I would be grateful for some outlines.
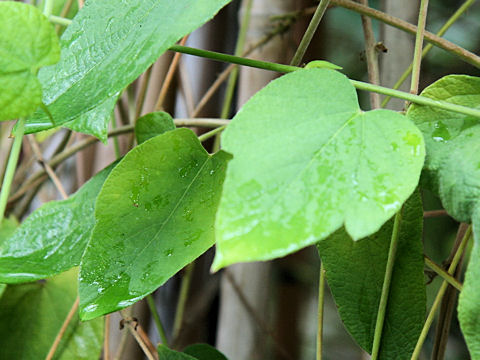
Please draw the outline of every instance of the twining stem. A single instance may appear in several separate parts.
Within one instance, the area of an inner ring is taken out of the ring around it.
[[[448,286],[448,281],[443,281],[438,292],[431,309],[428,315],[417,342],[416,346],[412,355],[411,360],[416,360],[418,359],[424,342],[428,334],[430,327],[433,322],[436,313],[441,303],[444,294]],[[469,226],[461,242],[449,267],[448,272],[449,275],[453,275],[458,264],[461,259],[469,239],[472,233],[472,228],[473,227]]]
[[[158,360],[158,354],[155,347],[150,340],[148,336],[136,319],[130,317],[126,314],[124,310],[121,310],[120,313],[122,315],[123,319],[120,326],[126,326],[130,332],[137,342],[141,349],[142,349],[148,360]]]
[[[362,5],[350,0],[331,0],[332,4],[337,5],[342,7],[373,18],[406,32],[416,35],[417,27],[407,22],[382,12]],[[473,53],[449,41],[427,31],[425,34],[425,40],[440,48],[441,48],[459,57],[466,62],[480,69],[480,56]]]
[[[176,343],[182,327],[183,323],[185,310],[189,292],[195,264],[194,261],[185,267],[185,272],[182,278],[181,286],[175,314],[173,330],[173,342]]]
[[[365,44],[365,51],[367,63],[368,75],[369,82],[376,85],[380,85],[380,75],[377,51],[376,46],[376,42],[374,33],[372,25],[372,20],[368,16],[362,15],[361,17],[364,34]],[[380,97],[378,93],[371,92],[370,95],[371,109],[378,109],[380,106]],[[368,5],[368,0],[357,0],[367,7]]]
[[[244,5],[245,12],[241,24],[238,37],[234,54],[237,56],[241,56],[243,52],[245,45],[247,32],[250,22],[253,0],[244,0],[245,6]],[[229,115],[235,87],[238,76],[238,67],[235,67],[231,72],[228,81],[221,113],[221,118],[227,118]]]
[[[62,26],[67,26],[71,24],[71,20],[70,19],[59,16],[53,15],[49,15],[49,17],[48,18],[51,23]]]
[[[146,298],[149,309],[152,316],[156,325],[160,338],[163,344],[163,345],[168,346],[168,341],[164,327],[162,323],[158,312],[156,306],[153,296],[151,294],[146,297]]]
[[[480,110],[458,105],[443,101],[435,100],[425,97],[376,85],[349,79],[354,87],[360,90],[370,91],[402,99],[416,104],[434,107],[480,118]],[[180,52],[186,54],[207,58],[214,60],[243,65],[283,73],[287,73],[299,70],[302,68],[293,66],[251,59],[215,52],[194,48],[175,45],[170,48],[171,51]]]
[[[402,209],[399,210],[395,216],[389,251],[382,290],[377,316],[374,335],[371,360],[377,360],[379,355],[382,335],[388,300],[391,281],[399,238],[402,219]]]
[[[45,0],[44,8],[43,13],[48,19],[53,12],[54,0]]]
[[[53,357],[70,323],[74,316],[77,311],[79,304],[79,298],[77,297],[62,325],[62,326],[53,343],[45,359],[46,360],[51,360]]]
[[[104,325],[104,333],[103,352],[103,360],[111,360],[110,351],[110,326],[111,314],[107,314],[104,318],[105,318]]]
[[[24,132],[24,127],[25,121],[22,117],[18,122],[14,130],[14,141],[10,153],[0,193],[0,225],[3,220],[5,213],[7,203],[9,194],[18,160],[21,148]]]
[[[446,32],[460,17],[476,0],[468,0],[460,6],[454,14],[450,17],[436,34],[439,37],[443,36]],[[400,77],[393,87],[393,89],[398,89],[405,81],[412,71],[413,67],[413,61]],[[422,52],[422,59],[426,56],[433,47],[431,43],[425,46]],[[382,108],[386,106],[392,97],[386,96],[381,105]]]
[[[210,138],[221,132],[225,129],[227,125],[223,125],[223,126],[217,128],[199,136],[198,138],[201,142],[205,141]]]
[[[410,92],[413,94],[418,94],[419,83],[422,54],[423,42],[425,31],[426,20],[428,7],[428,0],[421,0],[418,21],[416,37],[415,45],[414,50],[414,55],[412,71]]]
[[[321,0],[306,30],[300,43],[289,65],[295,66],[299,66],[314,35],[327,8],[331,0]]]
[[[324,311],[325,289],[325,271],[324,266],[322,261],[320,266],[319,283],[318,303],[317,326],[317,333],[316,356],[316,360],[322,360],[323,336],[323,319]]]
[[[425,264],[438,275],[459,291],[462,291],[463,285],[454,277],[447,272],[441,267],[425,255],[424,257],[425,261]]]

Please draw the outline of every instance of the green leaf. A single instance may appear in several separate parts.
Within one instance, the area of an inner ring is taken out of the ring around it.
[[[5,358],[19,360],[44,359],[47,354],[76,298],[76,271],[70,271],[44,281],[17,285],[9,285],[0,300],[0,351]],[[103,319],[80,323],[77,315],[72,320],[55,354],[54,359],[63,360],[89,360],[98,358],[102,347],[103,327]]]
[[[17,2],[0,2],[0,120],[9,120],[30,115],[38,108],[42,100],[42,87],[36,75],[39,68],[56,63],[60,57],[60,49],[55,31],[45,16],[33,6]]]
[[[80,276],[80,311],[82,319],[88,319],[129,306],[155,290],[177,272],[212,246],[214,242],[214,218],[220,196],[227,161],[231,156],[221,151],[211,156],[204,149],[195,135],[191,130],[183,128],[164,133],[141,144],[130,151],[111,173],[100,192],[95,209],[96,225],[82,261]]]
[[[138,119],[135,125],[135,133],[138,145],[151,138],[164,133],[165,132],[175,129],[175,125],[173,119],[168,113],[161,111],[147,114],[143,116]]]
[[[342,319],[347,329],[360,346],[368,352],[372,349],[376,320],[393,227],[393,220],[389,220],[376,234],[359,241],[353,241],[343,229],[317,244],[326,272],[327,280]],[[423,211],[419,193],[415,192],[403,207],[399,240],[388,301],[379,359],[409,359],[414,349],[424,321],[426,306],[422,236]]]
[[[18,226],[18,222],[13,216],[9,218],[4,218],[0,223],[0,250],[2,246],[2,245],[8,238],[12,236]]]
[[[480,212],[477,212],[474,217],[473,224],[474,243],[472,249],[468,266],[465,276],[464,285],[460,295],[458,307],[458,316],[462,331],[470,353],[472,360],[480,360],[480,269]]]
[[[189,355],[199,360],[228,360],[224,354],[223,354],[215,348],[210,345],[206,344],[194,344],[186,347],[183,351],[184,353]]]
[[[438,193],[447,212],[460,221],[469,222],[480,199],[480,163],[477,156],[480,151],[480,124],[477,118],[426,106],[411,105],[409,109],[407,115],[414,121],[424,134],[427,154],[425,165],[425,183],[434,191]],[[480,78],[461,75],[450,75],[439,80],[425,89],[421,95],[437,100],[444,100],[452,103],[470,107],[480,109]]]
[[[210,19],[231,0],[183,0],[179,1],[163,0],[125,0],[120,7],[117,0],[88,1],[61,37],[62,59],[56,66],[42,70],[38,75],[44,87],[44,100],[57,124],[62,124],[76,119],[87,112],[91,111],[122,90],[142,73],[164,52],[179,39],[202,25]],[[39,111],[26,123],[26,132],[30,133],[44,130],[53,126],[44,112]],[[98,123],[103,124],[106,120],[99,116]]]
[[[424,159],[424,145],[421,133],[406,117],[392,111],[382,110],[362,112],[359,107],[355,89],[344,75],[329,69],[312,68],[293,72],[274,81],[251,98],[237,114],[222,135],[222,148],[234,155],[229,165],[216,223],[217,250],[213,270],[236,262],[264,260],[286,255],[326,237],[345,224],[346,230],[355,240],[373,234],[397,211],[416,187]]]
[[[114,166],[113,164],[96,175],[79,190],[67,200],[50,202],[45,204],[30,215],[17,229],[14,234],[0,246],[0,282],[11,283],[26,282],[45,278],[69,269],[79,264],[92,230],[95,224],[94,207],[97,196],[107,176]]]
[[[161,344],[159,344],[157,348],[157,351],[160,359],[165,360],[198,360],[198,359],[189,355],[169,349],[169,348]]]

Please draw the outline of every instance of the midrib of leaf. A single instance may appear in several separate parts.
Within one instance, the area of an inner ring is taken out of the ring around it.
[[[143,253],[157,238],[163,229],[166,224],[177,210],[192,186],[195,182],[200,174],[203,170],[207,164],[212,158],[209,154],[206,159],[197,173],[192,180],[188,185],[176,204],[175,206],[167,217],[162,224],[159,229],[153,237],[147,243],[136,255],[133,261],[118,275],[122,276],[128,271],[132,268],[133,264],[135,264],[137,259],[140,258]],[[104,288],[107,289],[112,288],[113,284],[109,284]],[[151,227],[155,224],[153,223],[149,226]]]

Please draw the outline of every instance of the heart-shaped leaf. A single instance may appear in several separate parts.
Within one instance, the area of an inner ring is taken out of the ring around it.
[[[27,282],[52,276],[69,269],[79,264],[92,230],[95,224],[94,207],[97,196],[105,180],[115,164],[114,163],[97,174],[73,195],[66,200],[48,202],[31,214],[4,243],[0,245],[0,282],[11,283]]]
[[[88,1],[68,27],[61,38],[62,57],[59,63],[53,67],[41,70],[39,76],[44,88],[44,100],[57,125],[72,121],[99,106],[105,106],[105,102],[121,91],[151,65],[156,59],[179,39],[199,27],[214,16],[217,12],[232,0],[128,0],[122,1],[120,6],[117,0]],[[43,111],[38,111],[26,124],[26,132],[30,133],[51,128],[53,124]],[[91,124],[87,127],[81,127],[81,120],[74,128],[91,134],[91,127],[98,128],[109,121],[103,117],[98,117],[96,125]]]
[[[389,220],[377,233],[359,241],[353,241],[342,228],[327,239],[321,241],[317,244],[326,272],[329,287],[334,297],[341,318],[351,335],[365,351],[371,352],[379,303],[383,284],[394,220]],[[402,210],[402,218],[395,263],[390,288],[384,328],[380,348],[379,359],[409,359],[414,349],[424,321],[426,306],[426,295],[424,275],[424,265],[422,239],[423,211],[419,192],[415,192],[405,204]]]
[[[95,212],[97,223],[82,261],[80,277],[80,306],[82,319],[88,319],[129,306],[155,290],[177,272],[212,246],[214,242],[214,220],[229,155],[223,151],[210,155],[206,152],[193,132],[185,128],[167,132],[143,143],[130,151],[111,173],[104,185],[97,200]]]
[[[424,145],[421,133],[408,118],[393,111],[381,110],[362,112],[359,107],[355,89],[344,75],[329,69],[311,68],[290,73],[274,81],[251,98],[238,113],[222,135],[222,147],[235,156],[229,165],[216,223],[217,254],[212,268],[216,269],[237,262],[270,259],[288,254],[328,236],[344,224],[348,233],[355,239],[363,238],[375,232],[397,211],[416,187],[424,159]]]
[[[30,115],[38,108],[42,100],[42,87],[36,75],[38,70],[42,67],[56,63],[60,57],[60,49],[57,36],[53,27],[42,13],[33,6],[17,2],[9,1],[0,3],[0,120],[9,120]]]
[[[60,329],[76,298],[76,282],[77,270],[72,270],[49,279],[31,283],[16,285],[9,285],[0,299],[0,353],[4,359],[45,359]],[[54,360],[87,360],[98,359],[103,345],[103,319],[97,319],[86,322],[80,322],[77,313],[70,323],[55,353]]]
[[[461,328],[470,351],[472,359],[480,359],[480,249],[480,237],[478,228],[480,227],[480,163],[478,157],[480,150],[480,122],[478,118],[425,106],[412,105],[407,112],[424,134],[427,153],[424,176],[426,185],[439,195],[443,205],[448,213],[460,221],[473,222],[474,230],[474,244],[465,277],[464,288],[460,296],[458,311]],[[429,97],[436,100],[445,100],[452,103],[470,107],[480,109],[480,78],[462,75],[451,75],[443,78],[428,87],[422,92],[422,96]]]

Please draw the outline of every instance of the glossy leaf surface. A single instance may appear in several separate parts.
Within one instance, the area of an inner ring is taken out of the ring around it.
[[[392,111],[382,110],[363,112],[359,109],[356,91],[345,76],[333,70],[313,68],[290,73],[274,81],[251,98],[237,114],[222,135],[222,148],[234,155],[229,165],[216,223],[217,253],[213,268],[217,269],[236,262],[270,259],[288,254],[328,236],[344,224],[348,233],[355,239],[367,236],[378,230],[401,206],[416,187],[424,159],[424,145],[421,133],[408,118]]]
[[[17,2],[9,1],[0,3],[0,120],[9,120],[29,115],[35,111],[41,103],[42,97],[42,88],[37,76],[37,72],[41,67],[56,63],[60,57],[60,47],[53,27],[42,13],[33,6]]]
[[[11,218],[4,218],[0,223],[0,250],[2,246],[2,245],[8,238],[12,236],[18,226],[18,221],[13,217],[9,217]]]
[[[199,360],[196,358],[191,356],[184,353],[169,349],[169,348],[161,344],[157,346],[157,351],[160,359],[165,360]]]
[[[151,139],[141,144],[128,153],[112,172],[105,183],[98,198],[95,211],[97,222],[85,254],[82,260],[80,278],[80,305],[82,319],[88,319],[129,306],[153,291],[186,265],[192,261],[214,244],[214,218],[220,196],[228,154],[222,151],[211,156],[206,152],[193,132],[188,129],[177,129]]]
[[[113,163],[95,176],[67,200],[48,202],[31,214],[4,243],[0,245],[0,282],[11,283],[27,282],[48,277],[59,273],[78,265],[95,224],[94,209],[96,198],[107,176],[114,166]]]
[[[321,241],[317,244],[326,272],[327,281],[335,300],[340,315],[347,329],[360,346],[369,353],[372,348],[377,314],[387,261],[393,227],[393,219],[388,222],[375,234],[359,241],[353,241],[342,228],[327,239]],[[409,359],[414,349],[424,321],[426,308],[426,298],[422,236],[423,211],[419,193],[415,192],[405,204],[403,209],[399,240],[388,301],[387,309],[380,350],[379,359]]]
[[[116,0],[88,1],[61,37],[62,58],[56,66],[42,70],[38,75],[44,87],[44,101],[57,124],[62,124],[76,119],[104,103],[108,99],[121,91],[142,73],[164,52],[180,38],[199,27],[214,16],[229,0],[145,0],[141,1],[133,0],[122,1],[121,6]],[[38,111],[26,124],[26,133],[41,131],[53,126],[44,112]],[[96,120],[102,125],[107,121],[100,117]],[[91,131],[85,127],[84,132]]]
[[[473,359],[480,359],[480,266],[479,235],[478,228],[480,224],[480,161],[478,157],[480,150],[480,123],[477,118],[424,106],[412,105],[408,111],[408,116],[412,118],[424,134],[427,152],[425,167],[425,183],[440,196],[441,201],[447,212],[460,221],[473,223],[475,232],[474,245],[468,266],[463,290],[460,296],[458,308],[460,324],[466,341]],[[421,95],[438,100],[443,100],[469,107],[480,109],[480,78],[461,75],[450,75],[439,80],[424,90]]]
[[[0,300],[0,352],[2,358],[23,360],[44,359],[53,343],[66,317],[76,298],[76,271],[70,271],[49,279],[36,282],[18,285],[9,285]],[[89,360],[98,358],[101,350],[103,333],[103,319],[80,323],[77,315],[72,321],[60,343],[54,358],[58,360]]]
[[[161,111],[147,114],[139,118],[138,119],[135,125],[135,134],[138,144],[140,144],[151,138],[164,133],[165,132],[175,129],[175,125],[173,119],[168,113]]]

